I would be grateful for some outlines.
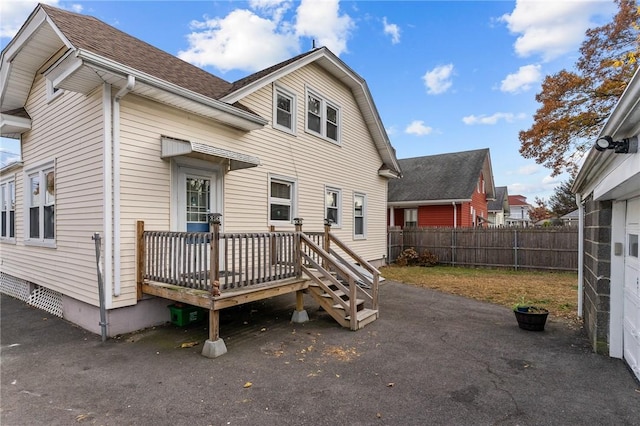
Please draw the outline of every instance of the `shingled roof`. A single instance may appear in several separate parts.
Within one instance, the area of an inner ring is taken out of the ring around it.
[[[231,88],[232,84],[191,64],[119,30],[93,17],[67,11],[41,4],[43,9],[74,47],[87,50],[114,61],[211,98],[217,99]]]
[[[508,194],[506,186],[495,187],[496,192],[495,195],[495,200],[488,201],[488,211],[503,211],[505,202],[506,202],[508,208]]]
[[[397,160],[403,172],[403,178],[389,181],[388,192],[388,202],[434,201],[470,200],[475,189],[481,172],[485,167],[485,161],[489,161],[489,148],[469,151],[401,159]],[[487,181],[492,180],[492,176],[484,176]]]

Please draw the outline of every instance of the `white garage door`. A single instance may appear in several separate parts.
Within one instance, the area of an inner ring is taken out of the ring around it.
[[[640,262],[638,254],[638,243],[640,232],[640,198],[636,198],[627,201],[626,218],[626,231],[624,284],[624,301],[623,344],[624,357],[638,379],[640,379]]]

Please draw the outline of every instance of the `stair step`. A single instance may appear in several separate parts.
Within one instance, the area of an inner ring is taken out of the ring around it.
[[[367,324],[376,320],[378,316],[378,310],[371,309],[367,308],[357,312],[356,317],[359,324],[360,328]],[[345,319],[348,321],[352,318],[348,315]]]
[[[331,292],[338,297],[343,298],[343,296],[348,296],[347,294],[340,290],[335,290]],[[332,295],[328,293],[324,293],[323,292],[322,297],[328,298],[332,298]]]
[[[362,299],[356,299],[356,305],[359,306],[363,304],[364,304],[364,300]],[[333,307],[335,309],[343,310],[343,309],[342,305],[338,304],[334,304]]]

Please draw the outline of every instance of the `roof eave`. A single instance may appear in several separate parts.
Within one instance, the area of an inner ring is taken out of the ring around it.
[[[177,85],[155,77],[119,63],[115,62],[89,51],[83,50],[78,50],[75,55],[89,65],[93,65],[122,76],[133,76],[137,81],[209,107],[233,118],[233,127],[237,127],[247,131],[254,130],[264,127],[268,122],[266,119],[235,107],[225,102],[211,98],[189,90]],[[220,121],[225,122],[224,117],[220,117]]]

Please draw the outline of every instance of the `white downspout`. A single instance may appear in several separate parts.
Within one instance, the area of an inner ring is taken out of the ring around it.
[[[455,202],[452,202],[453,208],[453,227],[456,228],[457,228],[457,207]]]
[[[579,218],[578,229],[578,317],[583,318],[583,275],[584,253],[584,208],[581,197],[581,194],[577,193],[576,196],[576,203],[578,207]]]
[[[121,182],[120,175],[120,100],[134,88],[136,82],[134,77],[130,75],[127,78],[127,84],[116,93],[113,104],[113,162],[114,222],[114,236],[113,240],[114,248],[113,254],[114,258],[114,283],[113,296],[118,297],[121,293],[121,213],[120,204],[121,206],[120,187]]]
[[[112,122],[111,85],[105,83],[103,86],[103,113],[104,133],[103,138],[104,142],[103,151],[103,188],[104,192],[103,196],[104,216],[103,230],[104,240],[103,270],[103,274],[105,301],[105,309],[111,309],[112,305],[112,298],[105,296],[111,294],[113,283],[112,279],[113,273],[112,267],[113,263],[113,249],[112,226],[113,222],[112,209],[113,202],[112,193]]]
[[[389,212],[389,225],[390,227],[394,227],[395,225],[395,213],[394,208],[395,207],[391,206]]]

